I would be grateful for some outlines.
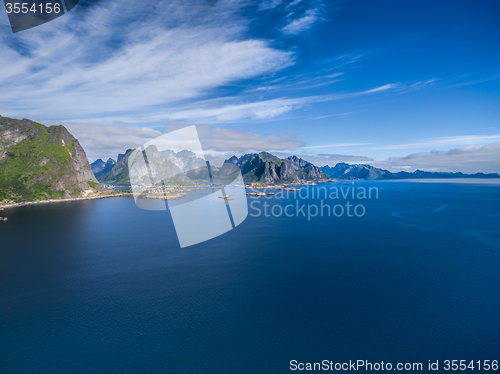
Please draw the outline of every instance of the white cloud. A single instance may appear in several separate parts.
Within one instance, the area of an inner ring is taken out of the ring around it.
[[[397,87],[399,85],[397,84],[387,84],[376,88],[365,91],[363,92],[366,93],[372,93],[386,91]]]
[[[373,161],[373,158],[364,156],[347,155],[337,154],[320,154],[316,155],[302,154],[301,155],[300,150],[296,153],[282,153],[278,152],[273,154],[281,158],[286,157],[291,155],[295,155],[307,161],[312,163],[317,166],[326,166],[324,165],[334,166],[338,163],[344,162],[347,163],[365,163]]]
[[[261,136],[255,133],[237,129],[229,129],[217,127],[213,128],[206,126],[197,126],[198,131],[203,149],[213,150],[220,152],[241,152],[246,153],[251,152],[270,151],[294,148],[303,146],[304,142],[296,139],[296,134],[289,132],[278,136],[274,135],[266,136]]]
[[[320,148],[330,148],[345,147],[358,146],[371,144],[373,143],[332,143],[332,144],[313,146],[302,147],[305,148],[315,149]]]
[[[408,88],[410,90],[419,90],[425,88],[426,88],[432,85],[436,82],[440,80],[435,78],[434,78],[423,81],[420,81],[409,85]]]
[[[461,145],[465,145],[480,144],[489,143],[493,141],[500,140],[500,134],[495,134],[491,135],[471,135],[461,136],[443,137],[427,139],[417,142],[411,143],[407,143],[395,145],[390,145],[371,148],[371,150],[382,150],[405,149],[417,148],[432,147],[454,146]]]
[[[397,86],[394,84],[388,84],[373,89],[343,94],[314,96],[294,98],[280,98],[240,104],[233,104],[221,105],[219,100],[210,100],[206,102],[197,102],[196,106],[178,107],[177,110],[169,112],[165,111],[161,117],[147,117],[151,121],[156,121],[161,119],[167,121],[187,121],[193,123],[209,123],[232,122],[240,120],[260,120],[273,118],[314,103],[339,100],[382,92],[389,90]],[[143,116],[143,120],[147,119]]]
[[[288,9],[294,7],[300,3],[301,2],[303,1],[301,0],[294,0],[285,7]]]
[[[175,121],[180,120],[185,120],[195,122],[226,122],[235,121],[243,119],[268,119],[290,112],[292,109],[300,107],[316,100],[322,100],[316,96],[311,98],[285,99],[277,99],[241,104],[232,104],[213,108],[209,107],[204,108],[199,105],[195,108],[191,109],[186,109],[166,114],[167,119]]]
[[[500,173],[500,142],[487,144],[467,146],[446,151],[423,152],[411,154],[404,157],[389,157],[386,161],[371,162],[372,165],[394,171],[398,171],[402,168],[412,171],[418,169],[429,171],[436,171],[474,173],[478,172],[489,173]]]
[[[454,84],[449,85],[449,87],[454,88],[473,85],[483,83],[489,81],[500,79],[500,73],[499,75],[498,73],[493,75],[481,78],[466,81]]]
[[[282,1],[283,0],[263,0],[260,5],[259,8],[261,10],[266,10],[273,9],[281,5]]]
[[[88,158],[92,161],[98,158],[106,159],[110,157],[116,160],[116,155],[129,149],[138,147],[150,140],[163,135],[160,131],[149,128],[136,128],[123,125],[92,123],[72,122],[65,125],[68,129],[79,141],[86,151]],[[295,134],[291,132],[280,135],[261,136],[255,133],[238,129],[231,129],[198,125],[196,127],[203,150],[211,154],[223,154],[226,159],[234,154],[289,149],[303,146],[304,142],[297,139]],[[186,126],[172,124],[167,126],[166,133]]]
[[[2,115],[49,119],[65,119],[105,117],[121,112],[131,113],[169,107],[176,102],[198,98],[223,85],[242,79],[246,79],[281,69],[293,63],[293,55],[289,52],[274,49],[265,41],[246,38],[243,33],[247,22],[237,17],[239,2],[218,2],[214,5],[193,6],[192,2],[175,1],[164,4],[153,12],[145,13],[146,6],[131,0],[107,0],[86,8],[81,7],[54,21],[19,34],[5,33],[0,37],[0,65],[0,99]]]
[[[344,72],[337,72],[335,73],[331,73],[333,74],[326,75],[326,78],[335,78],[339,76],[344,74]]]
[[[304,16],[300,18],[294,20],[282,28],[282,32],[285,34],[298,34],[310,28],[318,18],[317,13],[317,9],[310,9],[306,11]]]
[[[246,2],[223,0],[212,4],[177,0],[159,6],[153,11],[145,11],[150,7],[132,0],[104,0],[89,7],[81,7],[51,22],[18,34],[0,33],[0,65],[0,115],[31,118],[46,123],[77,120],[89,122],[99,122],[116,120],[142,124],[154,121],[189,121],[193,123],[211,123],[244,120],[264,120],[277,117],[316,102],[346,98],[386,90],[394,86],[388,85],[364,92],[313,97],[263,99],[254,97],[247,92],[238,97],[225,97],[219,100],[207,100],[218,88],[238,81],[276,72],[294,63],[294,53],[273,48],[268,41],[248,38],[248,21],[241,18],[240,13]],[[308,11],[290,30],[311,17],[316,17],[317,10]],[[0,28],[7,28],[6,18],[0,18]],[[269,1],[268,5],[278,6],[280,2]]]
[[[105,159],[110,158],[116,159],[118,153],[124,153],[125,150],[138,147],[149,140],[162,135],[162,132],[149,128],[135,128],[124,126],[118,126],[110,124],[73,122],[64,125],[78,140],[84,149],[90,162],[92,162],[96,159],[101,158]]]

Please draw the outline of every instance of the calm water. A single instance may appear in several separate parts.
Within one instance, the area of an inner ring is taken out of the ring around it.
[[[379,199],[353,201],[366,207],[364,217],[275,217],[249,217],[239,227],[220,237],[192,247],[180,249],[169,213],[145,211],[136,208],[131,198],[115,198],[12,209],[4,212],[10,221],[0,223],[0,373],[289,373],[290,359],[300,362],[366,360],[373,362],[423,362],[449,359],[484,360],[500,359],[500,184],[493,182],[483,184],[386,182],[356,182],[355,186],[378,186]],[[290,199],[263,200],[284,206],[295,202]],[[311,198],[300,203],[320,203]],[[343,200],[324,203],[346,204]]]

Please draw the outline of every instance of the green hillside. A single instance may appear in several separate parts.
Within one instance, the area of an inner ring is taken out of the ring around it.
[[[92,173],[84,152],[77,140],[62,126],[55,126],[47,127],[41,124],[28,120],[18,120],[4,117],[0,117],[0,202],[10,201],[19,202],[53,198],[76,196],[89,189],[102,189]]]

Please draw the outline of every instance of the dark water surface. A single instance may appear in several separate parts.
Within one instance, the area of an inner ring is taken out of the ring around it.
[[[302,362],[365,360],[373,362],[423,362],[426,369],[428,360],[500,360],[500,184],[373,182],[355,182],[355,187],[378,186],[380,199],[351,201],[366,206],[364,217],[273,217],[249,217],[240,226],[224,235],[192,247],[180,249],[169,212],[144,211],[136,208],[132,198],[117,198],[16,208],[2,212],[10,221],[0,223],[0,373],[290,373],[290,360]],[[257,201],[283,205],[296,203],[294,198]],[[301,204],[319,204],[317,197],[299,201]],[[325,200],[329,205],[346,204],[342,201]],[[338,182],[329,186],[350,187]]]

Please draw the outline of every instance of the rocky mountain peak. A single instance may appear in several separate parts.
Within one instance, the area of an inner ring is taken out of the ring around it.
[[[0,117],[0,179],[3,187],[0,193],[0,199],[9,198],[20,201],[62,197],[66,195],[77,196],[91,188],[98,190],[102,188],[98,183],[92,171],[83,148],[64,126],[46,126],[26,119],[22,120]]]

